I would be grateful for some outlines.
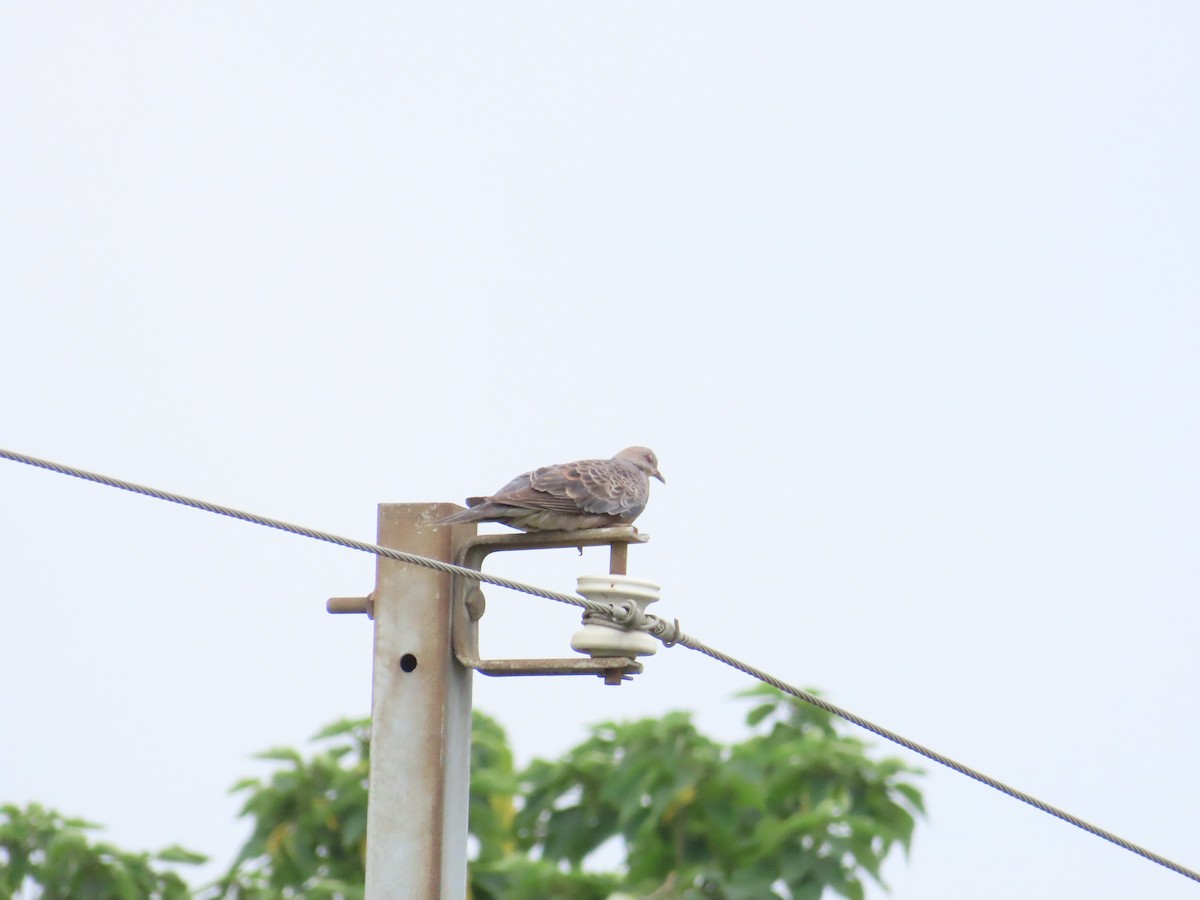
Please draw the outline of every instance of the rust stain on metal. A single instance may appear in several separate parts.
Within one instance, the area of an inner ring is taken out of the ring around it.
[[[610,550],[610,564],[609,573],[619,575],[627,575],[628,559],[628,543],[612,543]]]

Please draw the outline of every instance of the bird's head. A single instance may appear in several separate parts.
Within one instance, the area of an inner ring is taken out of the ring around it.
[[[630,462],[649,476],[657,479],[665,484],[665,479],[659,471],[657,458],[654,452],[648,448],[639,446],[633,446],[625,449],[616,454],[616,458]]]

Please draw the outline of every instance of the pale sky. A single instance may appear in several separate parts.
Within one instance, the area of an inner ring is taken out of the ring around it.
[[[377,502],[454,501],[493,489],[529,467],[651,445],[666,477],[639,523],[653,541],[631,552],[630,573],[664,585],[659,610],[698,638],[1182,863],[1200,867],[1195,711],[1200,335],[1200,8],[1185,2],[1019,2],[999,3],[204,3],[9,4],[0,13],[0,298],[0,446],[371,541]],[[275,744],[299,745],[332,719],[369,710],[370,623],[324,613],[325,598],[371,590],[373,558],[0,461],[1,802],[38,801],[107,825],[106,838],[135,851],[179,842],[227,864],[248,830],[226,788],[267,768],[249,756]],[[929,817],[884,873],[900,900],[1196,897],[1197,885],[952,773],[925,765]],[[476,704],[505,724],[521,761],[562,752],[599,720],[692,709],[704,730],[739,739],[746,677],[679,647],[661,651],[633,683],[614,690],[590,679],[475,679]],[[482,641],[493,656],[566,656],[577,612],[492,588]],[[605,565],[602,555],[561,551],[497,559],[492,570],[561,591]]]

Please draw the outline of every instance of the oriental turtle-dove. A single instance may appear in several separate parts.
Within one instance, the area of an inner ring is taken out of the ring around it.
[[[519,475],[491,496],[467,498],[468,508],[441,520],[443,524],[487,521],[498,522],[525,531],[569,531],[630,524],[642,513],[648,500],[650,476],[666,483],[659,470],[656,455],[648,448],[635,446],[622,450],[610,459],[590,459],[543,467]]]

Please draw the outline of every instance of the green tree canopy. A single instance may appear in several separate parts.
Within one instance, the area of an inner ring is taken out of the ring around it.
[[[108,843],[92,841],[91,836],[100,827],[84,820],[67,818],[37,804],[31,804],[23,810],[11,804],[0,807],[0,900],[186,900],[191,894],[184,879],[160,863],[196,864],[207,860],[204,856],[173,846],[154,854],[125,852]]]
[[[828,714],[767,688],[745,694],[760,701],[746,717],[753,734],[740,743],[725,746],[699,733],[688,713],[594,727],[589,738],[557,761],[536,761],[522,774],[524,804],[515,821],[520,847],[577,869],[590,853],[612,838],[619,838],[626,852],[622,888],[638,896],[764,900],[777,897],[818,898],[827,887],[851,899],[863,896],[862,872],[879,881],[882,861],[896,844],[908,849],[922,797],[906,777],[914,771],[895,759],[872,761],[860,741],[838,734]]]
[[[879,882],[882,862],[896,845],[908,849],[923,798],[909,779],[914,771],[896,759],[872,760],[862,742],[839,733],[826,713],[764,687],[744,695],[757,701],[747,716],[748,738],[727,746],[701,734],[687,713],[593,726],[589,737],[557,761],[537,760],[518,773],[503,730],[492,718],[475,713],[469,829],[474,839],[470,883],[472,900],[605,900],[622,891],[637,897],[767,900],[771,898],[819,898],[827,888],[852,899],[863,896],[863,874]],[[272,750],[260,756],[281,765],[268,780],[247,779],[234,787],[248,796],[242,813],[254,820],[253,834],[214,896],[222,898],[360,897],[363,872],[369,721],[345,720],[322,731],[315,739],[333,744],[306,759],[293,750]],[[584,865],[598,848],[612,842],[623,850],[623,864],[608,873]]]
[[[470,899],[475,900],[771,900],[817,900],[827,889],[850,899],[863,897],[865,876],[881,883],[880,866],[895,847],[908,848],[923,799],[911,779],[915,771],[894,758],[873,759],[859,740],[840,734],[829,715],[766,687],[742,695],[752,701],[745,740],[726,745],[700,733],[687,712],[594,726],[586,739],[557,760],[536,760],[518,772],[504,731],[496,721],[476,711],[472,739]],[[281,747],[257,755],[274,766],[268,777],[243,779],[231,789],[245,798],[241,814],[252,822],[251,833],[226,875],[194,894],[168,863],[203,863],[204,857],[174,846],[156,854],[132,854],[90,839],[96,826],[34,806],[0,808],[0,900],[252,900],[357,900],[363,896],[369,754],[369,719],[347,719],[328,726],[314,737],[320,748],[309,755]],[[601,860],[612,862],[609,871],[597,871]]]

